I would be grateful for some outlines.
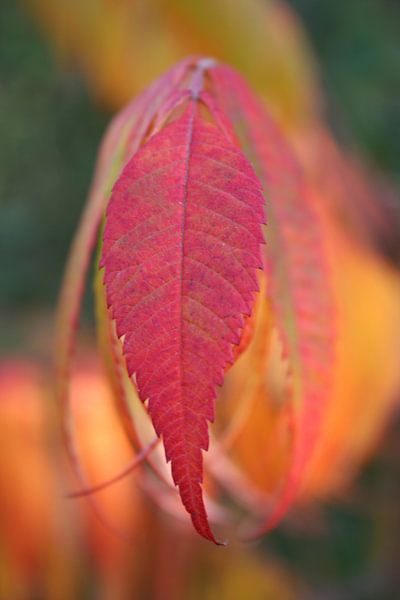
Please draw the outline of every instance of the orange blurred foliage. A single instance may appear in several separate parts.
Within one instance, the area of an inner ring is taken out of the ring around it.
[[[272,110],[284,125],[306,121],[319,110],[319,90],[315,80],[313,59],[306,40],[296,16],[283,0],[203,0],[197,3],[190,0],[149,0],[145,2],[133,0],[88,0],[76,3],[65,0],[24,0],[45,31],[62,61],[78,65],[97,100],[114,110],[122,107],[155,78],[173,64],[190,54],[209,55],[235,66],[268,101]]]
[[[99,520],[86,499],[66,499],[64,493],[76,488],[76,481],[65,462],[58,437],[54,435],[54,417],[51,399],[42,368],[23,359],[10,359],[0,363],[0,430],[3,446],[0,462],[0,597],[14,600],[84,598],[90,588],[98,599],[123,600],[146,597],[162,600],[230,597],[257,600],[267,597],[294,600],[297,584],[277,563],[263,561],[249,551],[233,546],[222,555],[216,548],[211,550],[181,523],[165,519],[149,498],[136,489],[134,475],[89,497],[96,505],[95,510],[113,528],[118,527],[128,539],[122,539]],[[117,422],[111,394],[107,383],[93,358],[85,357],[74,374],[72,384],[74,396],[73,411],[80,444],[80,457],[89,481],[93,484],[104,480],[124,466],[132,453]]]

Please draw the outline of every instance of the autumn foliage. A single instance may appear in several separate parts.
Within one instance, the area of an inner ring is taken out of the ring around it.
[[[186,59],[158,79],[114,118],[104,139],[89,200],[71,252],[60,301],[57,358],[57,391],[63,410],[67,446],[83,487],[91,489],[79,458],[70,421],[68,380],[82,293],[93,250],[99,244],[99,269],[96,286],[99,338],[123,425],[137,455],[131,469],[146,461],[142,476],[164,508],[180,514],[171,484],[175,485],[198,533],[213,541],[201,488],[206,488],[208,512],[213,520],[229,530],[238,519],[219,500],[221,489],[228,492],[237,505],[244,507],[252,522],[242,523],[246,536],[259,534],[278,524],[296,498],[310,499],[330,491],[341,482],[344,462],[355,468],[383,424],[398,385],[398,275],[377,253],[373,242],[360,239],[355,230],[343,228],[333,208],[342,201],[333,185],[329,187],[330,203],[324,204],[324,193],[316,176],[294,152],[316,142],[288,139],[238,72],[212,59],[195,57]],[[368,363],[371,348],[391,349],[384,365]],[[162,439],[167,462],[171,462],[172,482],[168,471],[152,430]],[[211,447],[204,480],[203,452]],[[354,418],[358,419],[359,435],[350,434]],[[369,290],[372,285],[359,310],[357,295]],[[210,445],[208,425],[217,416]],[[371,399],[368,414],[360,408]],[[386,309],[375,315],[376,303]],[[373,230],[375,222],[369,219],[366,226]],[[367,330],[370,342],[362,342]]]
[[[51,400],[51,390],[43,365],[21,357],[0,361],[0,430],[4,451],[0,459],[0,548],[2,559],[0,570],[0,597],[25,600],[37,597],[47,600],[87,597],[89,584],[91,595],[102,600],[148,597],[157,599],[194,598],[215,598],[215,594],[254,599],[271,596],[290,600],[295,597],[295,585],[276,561],[266,561],[237,547],[230,547],[223,555],[209,550],[184,524],[158,510],[138,473],[90,496],[89,504],[86,497],[70,499],[77,490],[76,478],[68,467],[55,425],[56,412]],[[124,467],[130,456],[131,449],[124,433],[119,427],[111,389],[94,356],[86,349],[72,378],[71,387],[73,398],[71,410],[77,429],[77,439],[82,467],[93,482],[102,482]]]
[[[10,106],[26,90],[27,122],[19,115],[5,142],[19,159],[11,167],[17,195],[10,194],[5,222],[12,238],[22,219],[29,239],[28,247],[39,244],[22,273],[41,260],[38,221],[45,215],[35,199],[43,193],[55,207],[80,185],[66,188],[59,198],[50,191],[63,179],[64,167],[70,181],[88,180],[87,134],[96,145],[99,133],[91,130],[114,112],[100,146],[91,188],[66,263],[57,309],[54,344],[47,336],[53,325],[31,305],[30,280],[42,285],[36,269],[26,284],[28,303],[2,334],[6,344],[23,333],[23,353],[0,359],[0,600],[65,600],[92,597],[100,600],[294,600],[296,597],[384,597],[398,587],[397,449],[384,446],[370,470],[352,486],[348,484],[377,447],[400,405],[400,212],[390,184],[335,139],[325,115],[326,102],[312,54],[299,21],[286,0],[20,0],[21,6],[0,10],[6,15],[6,120],[12,122]],[[56,59],[44,65],[47,47],[29,41],[30,25],[23,20],[32,15],[45,34]],[[45,253],[60,231],[68,233],[67,219],[41,240]],[[29,151],[43,127],[45,153]],[[58,158],[53,164],[41,158],[48,155],[48,147]],[[21,195],[31,204],[27,212],[20,211]],[[278,526],[281,528],[260,544],[259,538]],[[74,163],[70,148],[81,148]],[[72,202],[61,214],[73,214]],[[22,66],[14,80],[13,64]],[[82,173],[70,167],[82,163]]]

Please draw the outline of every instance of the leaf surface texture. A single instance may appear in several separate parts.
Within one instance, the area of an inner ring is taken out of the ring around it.
[[[183,114],[152,137],[129,161],[114,187],[107,211],[101,266],[105,267],[106,296],[119,337],[123,337],[124,353],[129,374],[135,377],[141,399],[146,402],[157,434],[163,438],[167,460],[171,461],[173,478],[197,531],[206,538],[215,541],[209,526],[202,496],[202,450],[209,448],[208,421],[213,421],[216,386],[222,384],[225,368],[234,360],[233,347],[240,342],[244,315],[250,315],[255,292],[258,288],[256,269],[261,268],[260,246],[263,242],[264,201],[260,184],[248,160],[215,124],[209,122],[201,112],[199,100],[189,99]]]

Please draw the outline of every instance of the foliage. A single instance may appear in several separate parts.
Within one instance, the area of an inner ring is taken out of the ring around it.
[[[2,299],[27,306],[31,299],[49,300],[57,283],[61,254],[74,222],[104,118],[91,108],[76,70],[77,66],[99,104],[118,108],[166,66],[189,53],[209,53],[238,67],[259,91],[295,149],[309,204],[317,211],[325,264],[319,286],[315,278],[308,302],[313,307],[326,283],[333,302],[335,348],[326,341],[332,361],[318,437],[297,489],[297,509],[263,544],[278,553],[306,578],[311,597],[393,598],[397,573],[397,453],[393,429],[377,460],[355,487],[349,488],[348,482],[382,436],[398,395],[398,277],[392,265],[399,264],[397,201],[387,186],[361,168],[354,155],[343,151],[332,138],[321,115],[325,106],[298,20],[283,2],[181,2],[92,1],[68,4],[69,19],[62,1],[28,0],[34,10],[62,60],[55,66],[15,3],[0,7],[3,138],[2,172],[4,208],[1,221]],[[205,498],[213,526],[231,538],[254,530],[255,524],[268,520],[289,468],[301,402],[293,403],[292,368],[296,336],[283,343],[285,327],[294,315],[284,305],[272,307],[265,293],[267,283],[263,277],[232,367],[227,370],[218,397],[209,453],[205,457]],[[323,65],[321,71],[330,96],[329,118],[342,140],[355,143],[347,133],[353,128],[366,154],[388,170],[395,169],[396,139],[392,134],[397,113],[393,101],[399,69],[395,69],[397,5],[389,0],[348,1],[345,9],[330,1],[298,0],[293,2],[305,17]],[[118,421],[108,413],[102,424],[93,418],[86,427],[75,410],[100,393],[98,387],[88,387],[81,396],[73,384],[72,394],[81,486],[73,495],[85,495],[93,507],[107,494],[121,498],[122,513],[106,502],[106,521],[118,513],[117,523],[126,533],[139,512],[127,480],[120,497],[118,480],[137,469],[133,483],[143,487],[168,515],[162,524],[176,528],[183,517],[157,439],[128,377],[114,327],[107,318],[101,271],[95,278],[100,342],[118,409],[135,454],[128,448],[121,463],[108,463],[105,441],[117,433]],[[11,516],[8,506],[22,507],[32,481],[11,449],[0,464],[6,470],[0,499],[6,519],[0,526],[10,544],[2,544],[1,588],[6,572],[13,580],[20,567],[9,566],[15,547],[29,549],[36,532],[34,517]],[[109,560],[114,544],[100,525],[89,544],[74,520],[72,528],[86,547],[74,547],[87,589],[78,589],[85,598],[96,579],[100,591],[115,597],[121,566],[128,556],[126,548]],[[149,542],[157,578],[151,592],[146,591],[152,572],[143,560],[135,589],[166,595],[175,564],[156,561],[163,553],[147,529],[142,539]],[[67,587],[75,576],[70,569],[43,569],[37,558],[18,580],[26,582],[26,595],[38,594],[37,571],[53,573],[51,583]],[[2,321],[2,346],[19,338],[30,345],[31,313]],[[226,549],[218,565],[218,574],[228,568],[227,580],[219,585],[226,595],[239,594],[239,563],[230,572]],[[70,549],[59,528],[50,544],[46,529],[39,555],[55,557],[58,548]],[[38,468],[38,499],[45,499],[39,521],[53,520],[50,498],[40,493],[48,480]],[[343,488],[342,504],[327,511],[307,506],[317,498],[335,497]],[[29,434],[9,433],[7,410],[3,438],[29,442]],[[216,586],[217,575],[208,564],[195,583],[198,591],[209,573]],[[47,322],[40,320],[41,345],[48,352]],[[104,430],[88,463],[86,444]],[[5,525],[9,519],[26,523],[26,535]],[[276,228],[269,197],[267,237]],[[236,127],[237,140],[250,152],[245,130]],[[70,525],[64,504],[54,512]],[[164,537],[152,511],[153,534]],[[251,587],[257,599],[267,594],[256,590],[254,569]],[[16,379],[30,380],[30,370],[21,369]],[[23,413],[22,402],[14,402],[17,421]],[[81,526],[96,519],[86,510]],[[286,273],[280,252],[274,258]],[[187,597],[188,575],[180,590]],[[291,261],[297,258],[297,247],[291,246]],[[18,398],[9,387],[5,398]],[[260,168],[247,154],[261,180]],[[281,290],[292,281],[280,278]],[[279,307],[284,314],[277,332]],[[69,502],[73,513],[81,502]],[[77,260],[74,277],[80,272],[81,262]],[[135,37],[128,33],[138,23]],[[285,353],[292,348],[291,362]],[[232,101],[227,94],[225,109]],[[23,446],[23,457],[31,451]]]
[[[206,420],[213,421],[216,386],[224,383],[223,373],[234,360],[233,346],[239,344],[244,326],[243,316],[249,316],[240,350],[244,358],[251,350],[251,339],[263,318],[261,361],[259,366],[248,365],[237,406],[226,413],[230,421],[243,407],[250,373],[256,368],[263,379],[271,361],[271,331],[276,335],[278,362],[285,363],[274,374],[278,380],[277,409],[272,421],[272,441],[280,431],[281,442],[250,446],[255,463],[268,452],[279,459],[265,471],[259,485],[279,498],[271,513],[271,499],[257,504],[256,519],[269,507],[261,532],[278,523],[305,484],[304,494],[318,495],[331,485],[327,469],[315,468],[307,489],[307,471],[317,457],[323,427],[329,427],[343,398],[349,398],[345,415],[350,415],[360,396],[357,370],[343,374],[342,356],[358,347],[360,330],[352,323],[355,339],[346,343],[347,273],[354,266],[352,281],[373,276],[378,304],[388,303],[373,335],[373,344],[391,344],[390,357],[368,384],[372,405],[363,424],[370,434],[347,441],[345,456],[357,462],[373,439],[369,416],[376,430],[389,409],[398,381],[396,365],[400,350],[397,340],[399,277],[383,264],[375,271],[374,238],[362,240],[350,226],[351,238],[342,237],[333,208],[341,199],[332,185],[332,203],[322,207],[317,182],[304,171],[278,127],[236,72],[210,59],[187,59],[165,74],[114,119],[103,142],[92,191],[71,254],[62,292],[59,316],[58,397],[64,407],[67,442],[76,467],[80,470],[68,417],[68,375],[85,276],[105,211],[100,267],[104,267],[106,308],[98,312],[101,331],[109,331],[107,354],[114,372],[123,417],[139,452],[135,417],[125,397],[137,390],[150,415],[157,435],[162,437],[175,484],[198,532],[213,541],[199,486],[203,482],[201,451],[209,448]],[[258,290],[254,270],[262,267],[260,251],[264,190],[268,222],[264,255],[267,303],[260,294],[258,314],[252,316],[253,292]],[[209,468],[218,482],[226,485],[225,444],[217,442],[217,458]],[[261,401],[270,412],[272,388],[268,381],[261,391]],[[237,427],[232,443],[252,417],[252,405]],[[262,433],[271,427],[271,415],[264,415],[257,425]],[[336,433],[322,437],[322,457],[336,437]],[[241,496],[237,476],[228,483],[235,499]],[[145,461],[154,450],[150,440],[140,454]],[[335,273],[336,261],[346,256],[346,267]],[[245,503],[253,511],[255,503],[251,490]],[[373,232],[376,225],[372,215],[365,226]],[[346,431],[346,416],[338,426]],[[97,295],[103,295],[103,286],[97,285]],[[126,382],[125,370],[135,385]],[[250,429],[246,439],[255,437]]]
[[[233,596],[239,600],[269,598],[294,599],[297,583],[278,562],[261,559],[255,552],[232,546],[221,555],[217,550],[210,552],[180,520],[167,519],[154,503],[151,488],[142,487],[140,478],[122,481],[92,496],[97,516],[84,499],[72,500],[64,496],[76,489],[75,477],[66,464],[59,438],[54,435],[55,413],[49,399],[51,392],[43,365],[18,357],[0,362],[0,430],[4,451],[0,458],[0,573],[1,597],[28,600],[39,597],[44,600],[79,598],[113,599],[124,600],[128,598],[210,599]],[[111,391],[94,355],[86,348],[72,379],[73,400],[72,409],[78,432],[78,444],[85,469],[94,482],[100,482],[121,468],[129,458],[131,450],[123,431],[119,428]]]

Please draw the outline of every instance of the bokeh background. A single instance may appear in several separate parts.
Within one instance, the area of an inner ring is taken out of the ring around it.
[[[88,190],[98,146],[112,112],[92,99],[78,70],[57,60],[49,44],[22,3],[4,0],[0,4],[0,349],[3,356],[17,353],[47,359],[51,351],[51,320],[68,247]],[[292,575],[306,583],[306,598],[326,600],[393,600],[400,595],[400,421],[394,420],[376,456],[372,458],[345,497],[334,499],[310,515],[305,512],[288,527],[282,526],[263,542],[260,553],[276,556]],[[400,89],[400,3],[396,0],[291,0],[291,4],[303,20],[318,62],[319,76],[326,91],[328,119],[338,139],[389,178],[395,185],[399,185],[400,127],[399,93]],[[92,317],[88,298],[85,321],[89,330]]]

